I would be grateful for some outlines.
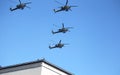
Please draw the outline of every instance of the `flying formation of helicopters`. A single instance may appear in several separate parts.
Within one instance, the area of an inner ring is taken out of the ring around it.
[[[70,28],[74,28],[72,27],[64,27],[64,23],[62,23],[62,28],[58,29],[58,31],[54,32],[52,29],[52,34],[61,33],[67,33],[65,32],[69,31]],[[61,43],[61,41],[60,39],[59,43],[58,43],[53,46],[49,46],[50,49],[57,48],[61,48],[65,46],[63,45],[69,45],[67,44]]]
[[[64,23],[62,23],[62,28],[58,29],[58,31],[53,31],[52,29],[52,34],[61,33],[65,33],[69,31],[69,29],[74,28],[72,27],[64,27]]]
[[[13,11],[19,9],[23,10],[25,7],[29,8],[31,8],[25,5],[32,3],[31,2],[23,3],[22,4],[20,0],[19,0],[19,4],[15,6],[17,7],[13,8],[10,8],[10,11]]]
[[[58,7],[61,9],[58,10],[56,10],[54,9],[55,14],[57,12],[63,11],[67,11],[71,10],[71,7],[78,7],[76,6],[72,6],[68,5],[68,0],[66,0],[66,1],[65,5],[62,4],[62,3],[55,1],[58,3],[63,5],[64,6]]]
[[[49,46],[50,49],[57,48],[61,48],[65,46],[63,45],[69,45],[67,44],[61,43],[61,39],[58,43],[53,46]]]
[[[65,5],[61,4],[63,3],[58,2],[58,3],[63,5],[63,6],[61,6],[59,10],[54,9],[55,14],[57,12],[63,11],[67,11],[71,10],[71,7],[76,7],[78,6],[74,6],[68,5],[68,0],[66,0],[66,1]],[[25,7],[29,8],[31,8],[26,5],[31,3],[32,2],[22,3],[21,0],[19,0],[19,4],[15,6],[17,7],[13,8],[10,8],[10,11],[13,11],[19,9],[23,10]],[[53,31],[52,29],[52,34],[61,33],[65,33],[69,31],[69,29],[74,28],[72,27],[64,27],[64,23],[62,23],[62,28],[61,28],[56,31]],[[53,46],[49,46],[50,49],[56,48],[60,48],[65,47],[63,46],[68,44],[61,43],[61,39],[58,43]],[[56,2],[57,2],[57,1],[56,0]]]

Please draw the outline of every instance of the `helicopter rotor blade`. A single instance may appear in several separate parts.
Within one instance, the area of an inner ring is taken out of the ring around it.
[[[28,3],[23,3],[26,4],[31,4],[33,2],[26,2]]]
[[[69,4],[68,3],[68,0],[66,0],[66,4],[65,5]]]
[[[62,23],[62,28],[64,28],[64,23]]]
[[[49,44],[51,45],[56,45],[55,41],[51,40],[49,41],[53,42]]]
[[[62,6],[61,6],[57,8],[62,8]]]
[[[19,1],[21,5],[21,1],[19,0]]]
[[[27,6],[26,7],[30,9],[32,8],[28,6]]]
[[[10,0],[9,1],[9,2],[16,3],[16,1]]]
[[[70,45],[68,43],[64,43],[64,45]]]
[[[70,6],[69,10],[72,11]]]
[[[55,0],[55,2],[61,5],[65,5],[61,3]]]
[[[69,6],[72,7],[79,7],[77,6]]]
[[[65,27],[68,29],[73,29],[73,27]]]
[[[60,27],[54,24],[52,25],[58,28],[60,28]]]
[[[70,32],[70,30],[67,31]]]
[[[61,44],[61,40],[60,39],[59,44]]]

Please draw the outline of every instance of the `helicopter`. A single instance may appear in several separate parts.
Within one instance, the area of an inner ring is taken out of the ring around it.
[[[55,13],[58,12],[62,11],[66,11],[71,10],[71,7],[78,7],[76,6],[72,6],[68,5],[68,0],[66,0],[66,4],[65,5],[61,4],[64,6],[58,7],[61,9],[57,10],[53,9]],[[57,3],[62,4],[60,3],[56,1]]]
[[[49,49],[57,48],[61,48],[65,46],[63,45],[68,45],[66,44],[61,43],[61,39],[58,44],[56,44],[53,46],[49,46]]]
[[[10,8],[10,11],[13,11],[19,9],[23,10],[25,7],[29,8],[31,8],[25,5],[32,3],[31,2],[23,3],[22,4],[20,0],[19,1],[20,4],[16,5],[16,8]]]
[[[70,28],[74,28],[72,27],[64,27],[64,23],[62,23],[62,28],[58,29],[58,31],[54,32],[52,29],[52,34],[61,33],[67,33],[65,32],[69,31]]]

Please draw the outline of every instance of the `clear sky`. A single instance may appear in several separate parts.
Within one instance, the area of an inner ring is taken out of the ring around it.
[[[120,0],[69,0],[69,4],[72,5],[76,5],[79,7],[72,8],[72,11],[55,13],[53,11],[54,8],[57,9],[60,9],[56,7],[62,6],[54,1],[56,0],[20,0],[23,2],[27,2],[31,1],[33,3],[32,4],[27,5],[31,7],[31,9],[26,8],[23,10],[17,10],[12,12],[8,9],[11,7],[15,7],[18,2],[17,0],[0,0],[0,33],[0,65],[5,66],[32,61],[39,59],[44,58],[48,61],[65,69],[71,72],[76,75],[120,75]],[[61,23],[64,23],[66,27],[74,27],[74,29],[72,29],[68,32],[64,34],[60,34],[52,35],[51,30],[57,30],[60,26],[61,28]],[[70,44],[66,46],[61,49],[54,49],[50,50],[48,47],[50,44],[58,42],[61,39],[63,43],[67,43]],[[66,0],[57,0],[60,2],[64,4]],[[55,27],[53,24],[57,25],[59,27]]]

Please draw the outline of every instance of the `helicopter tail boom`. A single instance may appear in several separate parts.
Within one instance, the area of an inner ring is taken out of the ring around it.
[[[10,8],[10,11],[14,11],[15,10],[19,8]]]
[[[49,46],[49,49],[57,48],[55,47],[53,47]]]
[[[52,29],[52,34],[55,34],[60,32],[54,32]]]

